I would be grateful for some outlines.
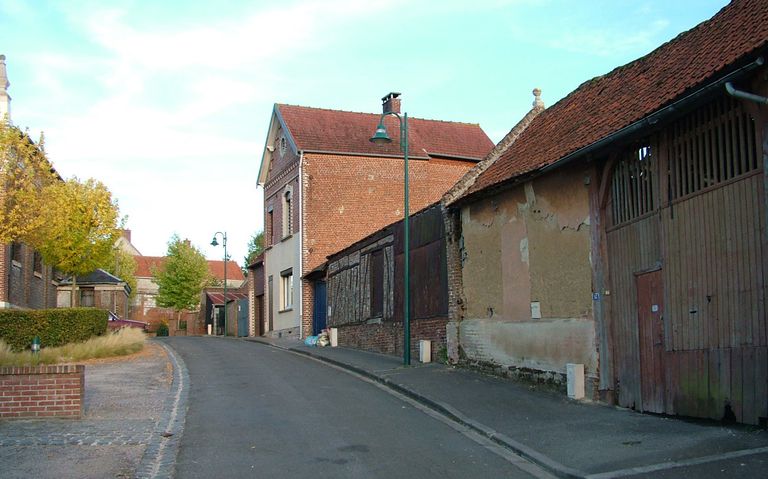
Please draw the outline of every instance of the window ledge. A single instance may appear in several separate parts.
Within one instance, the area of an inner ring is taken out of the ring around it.
[[[283,309],[278,311],[278,313],[283,313],[293,311],[293,307],[288,307],[290,308]]]
[[[281,239],[281,242],[285,241],[293,237],[293,233],[292,233],[285,236]]]
[[[22,264],[19,261],[13,260],[11,262],[13,266],[17,267],[18,268],[22,268]]]
[[[43,276],[41,272],[34,271],[36,272],[33,273],[35,277],[42,279]]]

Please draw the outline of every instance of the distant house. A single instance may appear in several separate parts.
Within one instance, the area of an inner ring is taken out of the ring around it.
[[[155,325],[161,321],[167,321],[176,316],[172,309],[160,307],[156,302],[159,287],[155,281],[153,272],[162,267],[166,259],[165,257],[143,256],[134,256],[137,263],[136,277],[137,285],[132,307],[131,319],[146,322]],[[244,284],[245,278],[241,269],[235,261],[227,261],[227,286],[234,289]],[[192,312],[184,318],[179,326],[179,329],[189,330],[189,334],[201,334],[205,332],[204,323],[199,323],[197,312]],[[211,276],[223,285],[224,277],[224,260],[207,260]],[[189,324],[190,319],[194,324]]]
[[[76,277],[77,295],[77,305],[81,307],[94,307],[108,310],[119,318],[128,319],[129,298],[131,291],[130,286],[123,280],[101,269],[98,269],[91,274]],[[59,282],[57,289],[57,307],[71,307],[72,281],[70,277]]]
[[[325,282],[308,280],[304,277],[324,263],[327,256],[403,216],[403,156],[397,141],[387,146],[374,145],[369,140],[377,126],[380,115],[276,104],[271,118],[257,182],[264,187],[265,243],[266,249],[263,263],[265,279],[265,321],[270,335],[295,336],[307,335],[325,321],[322,305],[325,300]],[[493,147],[492,142],[478,125],[412,118],[409,122],[411,212],[417,211],[434,202]],[[392,93],[383,100],[394,111],[400,112],[400,98]],[[399,138],[397,119],[388,116],[386,123],[392,138]]]
[[[768,146],[768,85],[765,61],[768,50],[768,2],[755,0],[735,0],[713,17],[639,59],[589,81],[546,110],[535,107],[481,165],[460,181],[443,200],[458,215],[448,257],[457,280],[450,283],[455,301],[448,330],[449,351],[453,359],[489,365],[513,374],[562,381],[568,363],[584,364],[590,396],[642,411],[736,420],[754,425],[768,417],[768,280],[768,240],[766,198]]]

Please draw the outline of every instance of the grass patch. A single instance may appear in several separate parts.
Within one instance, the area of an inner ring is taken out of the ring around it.
[[[124,328],[115,332],[109,333],[104,336],[95,337],[83,342],[71,343],[58,347],[42,348],[38,355],[33,355],[31,351],[13,352],[8,344],[0,340],[0,366],[22,366],[46,364],[68,363],[90,359],[127,355],[137,352],[143,349],[146,336],[141,330],[134,328]]]

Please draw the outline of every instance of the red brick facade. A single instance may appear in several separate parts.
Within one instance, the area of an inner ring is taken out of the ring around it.
[[[85,365],[58,365],[56,366],[19,367],[6,367],[0,368],[0,418],[16,418],[57,417],[77,419],[82,418],[84,401],[84,377]]]
[[[56,304],[57,293],[54,281],[53,269],[39,261],[35,261],[35,253],[32,248],[22,244],[16,244],[20,251],[17,255],[16,259],[12,258],[12,247],[8,245],[0,245],[0,307],[13,307],[37,309],[54,308]]]
[[[399,356],[403,354],[403,322],[383,322],[378,324],[367,324],[347,325],[338,329],[339,345],[341,346]],[[444,317],[435,319],[423,319],[416,321],[411,321],[410,325],[411,331],[411,358],[418,358],[420,340],[428,340],[432,342],[431,355],[432,361],[440,360],[445,355],[446,335],[446,325],[447,321]]]
[[[322,264],[328,256],[387,225],[403,217],[403,179],[404,171],[402,158],[389,158],[335,155],[307,154],[304,159],[305,192],[303,246],[303,272],[308,272]],[[473,166],[476,162],[436,159],[409,161],[409,207],[411,214],[419,211],[437,200]],[[303,306],[302,323],[304,334],[310,334],[312,325],[312,286],[308,283],[303,285]]]

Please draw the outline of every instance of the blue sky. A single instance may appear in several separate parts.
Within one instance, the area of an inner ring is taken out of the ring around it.
[[[363,112],[380,112],[380,98],[389,91],[403,92],[403,108],[412,117],[479,123],[496,142],[531,108],[533,87],[540,87],[545,105],[551,105],[585,81],[637,58],[715,14],[726,0],[636,1],[478,0],[278,1],[46,1],[0,0],[0,53],[7,55],[13,122],[37,135],[44,130],[48,155],[63,176],[94,177],[106,183],[117,198],[136,245],[144,255],[163,255],[171,233],[188,238],[210,258],[221,258],[223,252],[208,245],[214,232],[227,230],[231,257],[241,263],[251,234],[262,228],[262,191],[255,185],[272,106],[276,102]]]

